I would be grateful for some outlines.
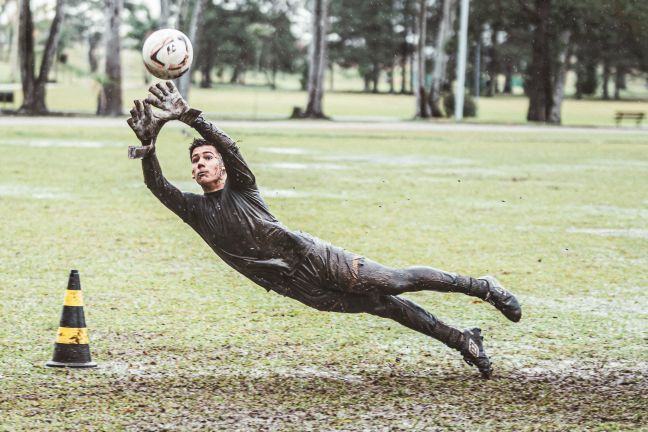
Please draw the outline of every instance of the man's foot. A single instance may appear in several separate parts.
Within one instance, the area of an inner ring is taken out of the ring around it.
[[[493,372],[491,363],[489,358],[486,354],[483,345],[483,338],[481,335],[481,331],[478,327],[472,329],[468,329],[463,332],[464,340],[462,345],[459,350],[462,355],[465,362],[472,366],[476,366],[484,379],[489,379]]]
[[[521,307],[516,297],[511,293],[502,287],[501,283],[497,279],[492,276],[483,276],[477,280],[483,280],[487,282],[489,288],[487,296],[484,300],[488,302],[496,308],[511,321],[516,322],[520,321],[522,313]]]

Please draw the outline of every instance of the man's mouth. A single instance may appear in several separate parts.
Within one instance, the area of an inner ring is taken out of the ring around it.
[[[205,172],[198,172],[197,177],[198,178],[200,178],[201,176],[205,176],[209,173]]]

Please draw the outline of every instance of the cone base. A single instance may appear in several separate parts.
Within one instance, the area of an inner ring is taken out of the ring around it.
[[[46,367],[57,368],[92,368],[97,367],[97,363],[93,362],[77,363],[67,363],[52,361],[48,361],[45,365]]]

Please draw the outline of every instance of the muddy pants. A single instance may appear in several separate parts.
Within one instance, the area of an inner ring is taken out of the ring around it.
[[[437,339],[456,349],[462,335],[460,331],[446,325],[416,303],[398,296],[403,293],[421,291],[457,292],[485,299],[489,288],[485,281],[457,275],[428,267],[412,267],[404,269],[395,269],[387,267],[329,244],[320,243],[310,249],[293,272],[282,274],[281,281],[273,290],[321,311],[352,313],[366,313],[391,319],[409,328]]]

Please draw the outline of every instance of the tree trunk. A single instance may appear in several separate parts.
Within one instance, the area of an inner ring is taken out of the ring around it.
[[[481,34],[479,34],[477,42],[475,46],[474,58],[473,69],[473,77],[472,96],[475,98],[479,98],[481,91]]]
[[[408,94],[413,94],[415,93],[414,86],[416,85],[415,80],[416,82],[416,51],[415,51],[409,55],[409,89]]]
[[[170,10],[170,5],[169,0],[160,0],[160,18],[158,24],[158,29],[163,29],[169,27]]]
[[[374,93],[378,93],[379,80],[380,76],[380,70],[378,65],[374,63],[372,66],[371,81],[372,79],[372,92]]]
[[[415,53],[415,83],[413,83],[415,92],[416,110],[415,118],[429,118],[430,114],[426,89],[425,86],[425,55],[424,51],[426,42],[427,12],[427,0],[419,0],[418,11],[418,16],[416,20],[416,32],[418,35],[418,42]]]
[[[15,12],[13,19],[12,40],[9,57],[9,67],[10,71],[9,76],[9,82],[15,82],[19,79],[20,73],[20,55],[19,50],[20,28],[20,7]]]
[[[615,81],[614,100],[621,100],[620,94],[620,90],[625,89],[625,68],[622,66],[616,66]]]
[[[400,64],[401,68],[401,88],[400,93],[404,95],[407,91],[407,43],[405,40],[403,43],[404,46],[401,53],[401,60]]]
[[[569,71],[572,53],[571,32],[569,31],[563,31],[559,37],[563,50],[560,56],[554,85],[552,105],[548,121],[550,123],[557,124],[561,124],[561,110],[564,94],[564,90],[567,72]]]
[[[10,60],[12,52],[14,36],[14,31],[13,26],[16,24],[9,24],[6,30],[7,34],[6,35],[6,40],[4,43],[0,43],[0,61],[4,63],[8,62]]]
[[[498,28],[495,24],[492,29],[491,38],[491,51],[490,60],[488,64],[489,85],[486,90],[486,96],[491,97],[495,96],[499,92],[498,83],[499,61],[497,42],[497,36]]]
[[[308,85],[308,102],[303,116],[311,118],[325,118],[322,108],[323,91],[324,73],[327,66],[327,44],[326,39],[328,27],[328,0],[315,0],[312,20],[312,40],[310,48]]]
[[[91,75],[97,72],[99,64],[99,60],[97,57],[96,50],[98,46],[101,41],[101,33],[98,32],[94,32],[89,35],[88,40],[88,56],[89,68]]]
[[[6,39],[0,41],[0,61],[6,62],[9,56],[11,49],[13,35],[11,25],[7,25],[7,32]],[[9,1],[4,1],[0,6],[0,17],[3,17],[6,11]],[[6,46],[6,55],[5,52],[5,44]]]
[[[610,100],[609,91],[609,83],[611,72],[610,67],[610,63],[608,58],[604,58],[603,71],[602,94],[602,100]]]
[[[551,42],[550,37],[550,20],[551,0],[535,0],[535,13],[534,15],[535,27],[532,38],[532,60],[529,69],[529,83],[528,87],[529,101],[529,107],[527,115],[527,121],[547,122],[551,111],[553,98],[552,79],[552,61],[550,47]]]
[[[207,53],[203,58],[203,61],[200,68],[201,72],[201,77],[200,88],[211,88],[212,86],[211,72],[213,67],[213,57]]]
[[[236,65],[233,70],[230,79],[229,83],[232,84],[236,84],[238,81],[239,80],[240,68],[238,65]]]
[[[369,93],[370,91],[371,76],[370,76],[369,72],[365,72],[363,75],[363,80],[364,84],[363,91],[365,93]]]
[[[276,90],[276,79],[278,71],[278,66],[277,64],[273,64],[272,70],[271,73],[271,88],[272,90]]]
[[[103,83],[99,98],[97,110],[97,115],[108,116],[118,116],[122,114],[122,84],[121,61],[121,39],[119,34],[121,25],[121,15],[123,8],[123,0],[105,0],[107,17],[105,70],[106,82]]]
[[[508,95],[512,94],[513,82],[513,66],[511,62],[507,61],[505,65],[505,82],[503,90],[503,93]]]
[[[197,48],[199,43],[198,38],[199,34],[197,30],[200,25],[202,14],[206,1],[207,0],[196,0],[186,34],[194,47]],[[185,100],[188,100],[188,96],[191,82],[191,68],[185,74],[175,80],[175,82],[179,92]]]
[[[446,46],[453,35],[454,29],[454,23],[456,19],[457,7],[457,0],[444,0],[443,3],[442,15],[437,34],[434,66],[432,80],[432,86],[430,91],[429,100],[432,116],[437,117],[444,117],[441,107],[441,92],[447,80],[447,69],[448,57],[446,54]]]
[[[43,114],[48,112],[45,101],[48,77],[58,45],[60,30],[63,19],[63,0],[57,0],[54,19],[51,24],[47,41],[44,50],[38,77],[34,76],[35,66],[34,41],[33,36],[34,29],[29,0],[21,0],[19,18],[19,50],[23,96],[23,102],[18,112],[29,114]]]
[[[23,97],[23,106],[26,111],[32,109],[34,96],[35,79],[34,75],[35,63],[33,34],[34,30],[32,17],[29,0],[20,0],[19,29],[18,39],[19,49],[20,67]]]

